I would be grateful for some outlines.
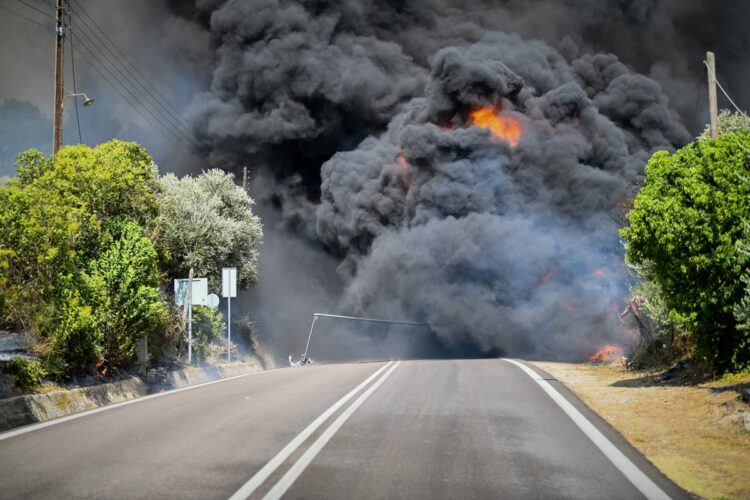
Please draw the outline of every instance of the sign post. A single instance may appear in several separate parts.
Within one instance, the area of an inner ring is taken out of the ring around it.
[[[227,339],[227,360],[231,362],[231,298],[236,296],[236,290],[237,272],[236,268],[222,268],[222,296],[227,298],[227,330],[228,334]]]
[[[192,363],[192,308],[193,304],[202,305],[208,305],[208,285],[207,278],[193,278],[193,271],[191,267],[188,279],[174,279],[174,286],[175,301],[178,306],[186,306],[188,337],[188,363]]]

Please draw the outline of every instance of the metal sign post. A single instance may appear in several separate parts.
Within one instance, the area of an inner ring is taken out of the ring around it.
[[[231,298],[236,296],[236,290],[237,272],[236,268],[222,268],[222,296],[227,298],[227,360],[231,362]]]
[[[209,301],[207,278],[193,278],[193,271],[191,267],[188,279],[174,279],[174,292],[176,305],[185,307],[186,309],[188,336],[188,363],[192,363],[192,305],[210,306]]]

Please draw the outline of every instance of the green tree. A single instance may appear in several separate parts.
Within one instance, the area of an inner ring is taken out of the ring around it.
[[[192,266],[196,276],[207,277],[213,289],[221,282],[221,267],[237,267],[239,284],[244,288],[257,280],[257,250],[262,238],[262,226],[258,217],[253,214],[252,209],[254,202],[243,189],[235,184],[232,175],[215,169],[208,171],[197,177],[186,176],[180,179],[170,173],[160,179],[165,193],[160,217],[161,239],[169,258],[168,263],[169,275],[176,277],[186,277]]]
[[[645,184],[638,194],[627,217],[630,225],[620,232],[626,241],[628,263],[647,266],[659,288],[672,320],[690,331],[698,353],[721,369],[739,369],[750,364],[750,352],[747,332],[738,329],[734,315],[734,307],[742,299],[744,291],[741,280],[750,265],[750,257],[737,250],[737,242],[743,237],[743,225],[750,215],[750,183],[742,181],[748,174],[748,160],[750,149],[750,131],[734,134],[726,134],[715,140],[696,141],[671,155],[665,151],[655,153],[647,164]]]
[[[0,188],[0,259],[3,269],[4,319],[38,336],[50,372],[61,377],[84,368],[103,357],[115,364],[126,364],[130,357],[134,340],[157,326],[164,311],[159,295],[158,259],[153,243],[156,239],[160,189],[156,167],[147,152],[136,144],[114,140],[93,148],[81,145],[62,148],[53,158],[46,158],[38,152],[30,151],[19,155],[17,162],[18,177]]]

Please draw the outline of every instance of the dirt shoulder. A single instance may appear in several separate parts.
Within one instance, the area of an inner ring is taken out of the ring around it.
[[[750,422],[750,406],[740,398],[738,389],[750,387],[750,375],[733,376],[710,382],[691,385],[668,385],[653,374],[628,372],[622,366],[592,365],[543,362],[533,362],[575,392],[591,408],[606,420],[665,474],[683,488],[705,498],[750,498],[750,432],[746,427]]]

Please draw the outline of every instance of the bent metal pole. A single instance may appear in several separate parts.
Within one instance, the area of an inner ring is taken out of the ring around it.
[[[312,335],[316,322],[319,317],[324,317],[347,320],[367,322],[404,325],[419,326],[424,326],[428,323],[420,322],[401,321],[380,319],[359,317],[320,313],[314,313],[314,315],[309,333],[305,350],[302,358],[302,362],[306,362],[308,358],[308,352]]]

